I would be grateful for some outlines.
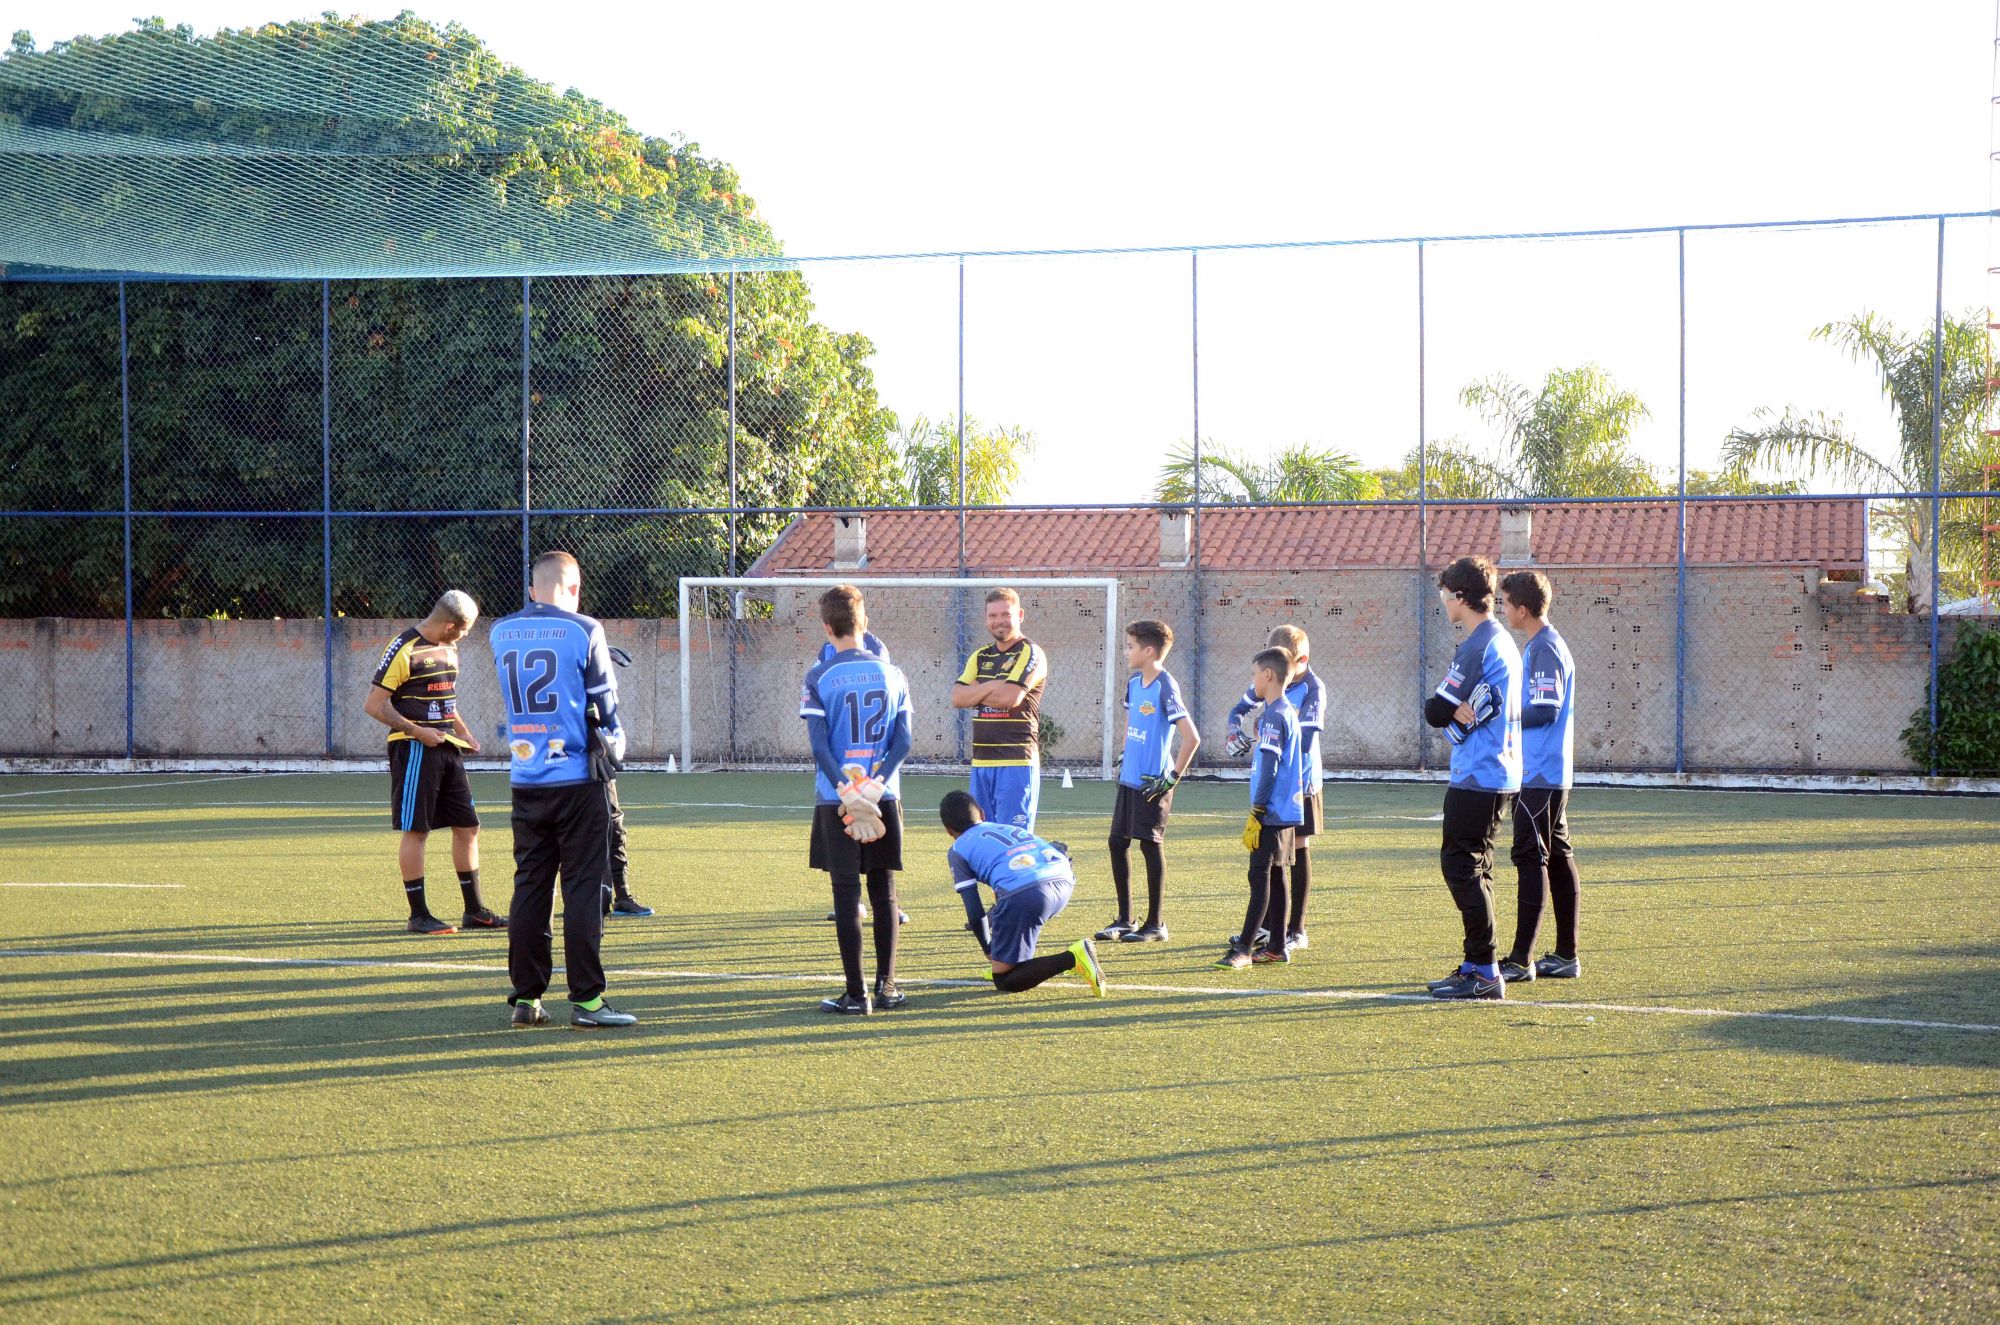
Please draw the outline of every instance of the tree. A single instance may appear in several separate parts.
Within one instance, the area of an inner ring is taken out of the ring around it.
[[[1896,420],[1897,438],[1894,455],[1882,457],[1861,444],[1840,416],[1794,408],[1756,410],[1753,427],[1732,429],[1723,445],[1726,472],[1741,477],[1761,467],[1786,471],[1804,480],[1824,479],[1888,493],[1928,491],[1932,475],[1934,382],[1938,371],[1932,328],[1905,333],[1867,310],[1858,316],[1820,326],[1809,334],[1846,351],[1853,361],[1872,367]],[[1941,468],[1937,476],[1941,491],[1981,491],[1991,486],[2000,448],[1982,429],[1991,391],[1984,317],[1970,311],[1962,317],[1947,319],[1942,329]],[[1910,611],[1928,611],[1936,599],[1932,583],[1929,502],[1903,499],[1878,505],[1876,518],[1907,547],[1905,597]],[[1938,556],[1951,591],[1973,592],[1985,544],[1983,501],[1961,500],[1942,503]]]
[[[1500,432],[1498,447],[1487,456],[1454,443],[1439,443],[1429,458],[1431,468],[1444,483],[1486,489],[1471,495],[1501,497],[1658,495],[1664,488],[1658,473],[1631,450],[1631,427],[1650,413],[1635,394],[1618,387],[1599,366],[1589,362],[1576,368],[1552,370],[1535,391],[1500,374],[1465,386],[1459,399]]]
[[[902,460],[908,503],[921,506],[949,506],[958,502],[958,424],[955,416],[947,416],[934,423],[921,414],[897,434],[894,442]],[[1034,435],[1017,426],[984,427],[969,415],[965,421],[965,502],[969,505],[1004,505],[1020,477],[1025,459],[1036,446]]]
[[[1290,444],[1262,463],[1207,442],[1201,451],[1200,496],[1204,504],[1351,501],[1375,499],[1381,495],[1381,480],[1346,452],[1300,443]],[[1196,464],[1192,446],[1183,441],[1171,449],[1156,486],[1156,500],[1182,505],[1194,500]]]

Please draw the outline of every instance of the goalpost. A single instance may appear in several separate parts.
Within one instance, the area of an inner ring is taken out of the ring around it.
[[[725,755],[708,763],[803,762],[804,740],[793,700],[825,638],[816,613],[819,593],[829,587],[852,583],[867,596],[870,625],[909,680],[919,729],[911,763],[963,763],[964,728],[949,705],[949,688],[971,650],[988,641],[983,618],[984,590],[1004,586],[1016,589],[1024,599],[1024,633],[1048,654],[1051,674],[1043,711],[1045,720],[1089,714],[1099,728],[1099,775],[1108,781],[1114,775],[1123,732],[1116,718],[1122,669],[1117,579],[1101,577],[683,577],[678,583],[680,765],[687,770],[697,762],[697,731]],[[1085,705],[1078,702],[1076,658],[1098,653],[1096,692]],[[1101,631],[1089,618],[1099,609],[1078,593],[1103,595]],[[690,631],[696,615],[705,622],[700,641]],[[717,621],[727,626],[720,651],[714,634]],[[696,651],[705,655],[705,677],[693,665]],[[753,597],[761,612],[747,613]]]

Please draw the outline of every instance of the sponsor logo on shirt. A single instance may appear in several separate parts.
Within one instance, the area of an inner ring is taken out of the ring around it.
[[[1530,703],[1559,704],[1559,687],[1556,679],[1552,677],[1538,676],[1531,680]]]
[[[1155,714],[1157,710],[1155,705],[1150,701],[1142,701],[1139,707],[1140,714],[1144,716],[1151,716]]]
[[[524,762],[530,761],[534,754],[534,746],[527,740],[516,740],[511,743],[509,748],[514,760]]]
[[[563,737],[550,737],[547,743],[546,759],[549,763],[567,760],[566,741]]]

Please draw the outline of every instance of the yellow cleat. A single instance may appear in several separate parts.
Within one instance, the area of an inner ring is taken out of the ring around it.
[[[1088,938],[1078,941],[1070,946],[1069,951],[1076,956],[1076,969],[1088,985],[1093,996],[1104,997],[1106,990],[1106,982],[1099,964],[1094,943]]]

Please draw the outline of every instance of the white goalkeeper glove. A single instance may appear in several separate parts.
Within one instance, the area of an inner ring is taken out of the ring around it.
[[[865,844],[880,840],[887,832],[879,807],[883,786],[871,779],[862,778],[844,783],[839,790],[846,831],[854,840]]]

